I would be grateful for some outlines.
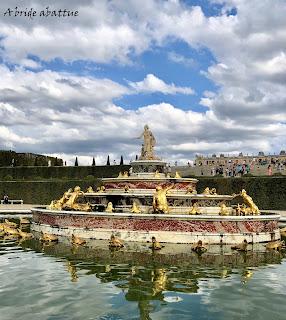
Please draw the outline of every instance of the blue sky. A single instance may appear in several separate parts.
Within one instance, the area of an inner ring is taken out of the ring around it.
[[[250,1],[229,0],[205,1],[148,0],[143,3],[133,0],[121,1],[87,0],[83,2],[62,0],[49,2],[50,9],[56,10],[65,8],[79,11],[79,17],[62,18],[54,17],[28,19],[24,17],[4,17],[3,13],[10,7],[20,6],[17,1],[1,1],[0,8],[0,115],[0,148],[56,155],[72,163],[76,154],[82,164],[89,163],[93,155],[98,163],[104,163],[108,153],[116,160],[122,154],[128,159],[134,158],[141,143],[132,139],[142,131],[144,124],[148,123],[157,138],[157,151],[164,158],[184,163],[194,158],[195,154],[228,153],[256,153],[260,151],[276,153],[285,148],[285,89],[286,53],[284,37],[286,26],[283,15],[286,4],[282,1]],[[46,5],[42,1],[25,0],[21,2],[22,9],[33,7],[39,13]],[[274,13],[269,16],[269,9]]]

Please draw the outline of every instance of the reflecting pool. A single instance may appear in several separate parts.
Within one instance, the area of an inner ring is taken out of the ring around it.
[[[199,319],[286,319],[286,263],[283,254],[275,251],[256,250],[245,253],[233,252],[228,248],[213,248],[200,256],[192,252],[187,245],[167,246],[160,251],[152,253],[148,246],[131,245],[119,250],[110,250],[106,241],[90,241],[86,247],[74,247],[65,238],[58,243],[46,245],[37,240],[20,241],[10,237],[1,237],[0,242],[0,319],[62,319]]]

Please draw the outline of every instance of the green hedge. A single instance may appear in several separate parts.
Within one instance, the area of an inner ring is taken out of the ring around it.
[[[119,165],[114,165],[110,166],[70,166],[62,167],[58,166],[50,167],[45,166],[17,167],[4,167],[0,168],[0,180],[10,180],[6,177],[12,177],[12,179],[21,180],[28,180],[51,179],[64,179],[68,180],[73,179],[84,179],[88,176],[92,176],[96,178],[116,177],[120,171],[124,171],[129,170],[130,166],[126,165],[121,166]]]
[[[95,179],[90,180],[70,180],[66,181],[62,180],[42,181],[6,181],[0,182],[0,194],[3,199],[4,192],[9,195],[9,199],[22,199],[24,203],[35,204],[49,204],[52,200],[61,198],[62,194],[70,188],[74,188],[75,186],[79,185],[84,192],[89,186],[91,186],[96,189],[97,186],[101,184],[101,180]]]
[[[13,160],[15,166],[48,166],[48,163],[50,159],[52,165],[55,166],[60,166],[64,165],[62,159],[59,159],[55,157],[51,157],[37,154],[27,153],[17,153],[14,151],[0,150],[0,167],[9,166],[11,166]]]

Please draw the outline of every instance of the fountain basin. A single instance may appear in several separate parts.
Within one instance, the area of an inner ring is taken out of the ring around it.
[[[280,215],[276,214],[245,216],[237,216],[199,215],[193,216],[182,214],[145,214],[117,213],[69,211],[61,211],[38,208],[33,208],[33,222],[31,227],[34,231],[54,234],[69,237],[73,234],[86,239],[98,239],[107,240],[113,234],[125,241],[131,241],[144,242],[151,241],[152,236],[155,236],[158,241],[169,243],[194,243],[201,239],[204,243],[214,244],[229,244],[240,243],[245,239],[249,242],[255,243],[272,241],[280,239],[280,233],[278,225]]]

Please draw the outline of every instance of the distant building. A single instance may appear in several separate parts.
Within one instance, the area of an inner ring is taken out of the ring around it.
[[[25,166],[48,166],[50,162],[51,166],[63,166],[63,160],[55,157],[51,157],[43,155],[30,153],[18,153],[12,150],[8,151],[4,150],[0,150],[0,167],[4,167]]]
[[[229,164],[251,164],[260,165],[273,164],[277,163],[286,164],[286,153],[283,149],[279,155],[266,155],[261,150],[256,156],[252,155],[251,156],[247,155],[242,155],[244,154],[240,152],[238,156],[227,156],[221,153],[218,157],[215,153],[211,157],[207,157],[200,155],[196,155],[195,166],[225,166]]]

